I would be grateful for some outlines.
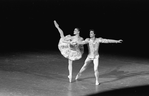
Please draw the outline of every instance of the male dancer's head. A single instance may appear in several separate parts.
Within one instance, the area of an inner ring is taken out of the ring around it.
[[[90,30],[90,38],[95,38],[95,34],[93,30]]]

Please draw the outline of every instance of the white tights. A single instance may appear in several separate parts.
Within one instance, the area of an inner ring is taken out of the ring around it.
[[[89,55],[86,59],[84,64],[80,70],[76,77],[76,80],[80,77],[82,72],[85,71],[90,61],[91,62],[93,59],[94,69],[94,74],[96,79],[96,83],[94,84],[98,85],[99,83],[99,73],[98,69],[99,61],[99,55],[96,55],[95,58],[90,58]]]

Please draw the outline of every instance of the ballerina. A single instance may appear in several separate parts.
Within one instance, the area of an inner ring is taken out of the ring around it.
[[[78,28],[75,28],[74,31],[74,36],[68,35],[64,36],[64,34],[62,30],[62,28],[61,30],[57,22],[54,20],[54,24],[55,26],[58,30],[60,34],[60,39],[58,44],[58,48],[63,56],[68,59],[68,69],[69,73],[68,78],[69,78],[69,82],[72,82],[72,69],[73,69],[72,67],[73,61],[78,60],[82,58],[82,55],[84,51],[84,49],[83,45],[79,44],[79,42],[83,41],[83,38],[79,36],[80,32]]]

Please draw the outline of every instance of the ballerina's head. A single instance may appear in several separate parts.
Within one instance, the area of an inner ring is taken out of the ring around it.
[[[79,35],[80,33],[79,29],[77,28],[75,28],[74,31],[74,35]]]

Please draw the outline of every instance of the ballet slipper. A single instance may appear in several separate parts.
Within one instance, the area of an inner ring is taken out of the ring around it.
[[[77,74],[76,78],[74,79],[77,80],[78,80],[78,79],[81,75],[82,74]]]
[[[99,85],[100,84],[99,81],[96,81],[95,85]]]

